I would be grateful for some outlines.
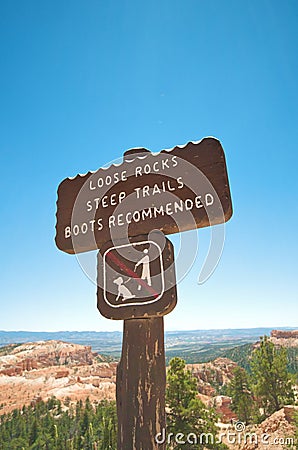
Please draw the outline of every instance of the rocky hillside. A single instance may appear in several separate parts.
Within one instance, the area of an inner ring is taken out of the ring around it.
[[[223,386],[229,383],[233,376],[233,371],[237,366],[237,364],[231,360],[227,358],[216,358],[215,360],[207,363],[191,364],[187,365],[187,367],[198,380],[198,388],[200,393],[206,395],[210,396],[214,396],[218,394]]]
[[[15,408],[20,408],[24,405],[33,404],[41,399],[46,400],[52,396],[56,397],[66,404],[89,397],[92,402],[104,399],[115,399],[116,363],[105,362],[101,356],[91,351],[91,347],[59,341],[52,340],[6,346],[0,349],[0,413],[9,412]],[[220,389],[230,381],[233,369],[238,365],[227,358],[218,358],[212,362],[199,364],[192,364],[187,366],[198,380],[199,395],[205,403],[216,407],[219,413],[223,415],[228,421],[233,415],[229,408],[230,398],[219,395]]]
[[[276,345],[287,347],[297,347],[298,349],[298,330],[290,331],[271,330],[270,340]]]
[[[66,403],[88,398],[92,401],[115,398],[116,363],[106,363],[102,357],[91,351],[91,347],[59,341],[41,341],[39,342],[8,346],[1,349],[0,356],[0,413],[8,412],[15,408],[20,408],[24,405],[31,404],[41,399],[45,400],[54,396]]]
[[[286,347],[288,356],[288,368],[289,372],[294,373],[298,373],[298,330],[289,331],[279,330],[272,330],[269,337],[270,341],[274,343],[275,346],[280,347]],[[239,346],[235,347],[224,352],[223,356],[230,359],[238,364],[247,370],[249,370],[249,363],[252,353],[255,348],[259,346],[259,341],[253,344],[246,344]]]
[[[242,443],[241,450],[264,450],[273,445],[275,450],[283,450],[293,448],[295,448],[294,435],[295,433],[294,416],[298,411],[298,407],[292,406],[286,406],[273,414],[256,427],[251,430],[246,430],[246,432],[251,432],[251,440],[248,435],[247,443]]]
[[[228,384],[233,377],[233,372],[237,365],[235,362],[227,358],[218,358],[213,361],[207,363],[193,364],[186,365],[187,367],[198,380],[198,386],[199,398],[208,406],[214,407],[224,422],[229,422],[233,419],[236,419],[235,413],[232,412],[231,407],[231,398],[221,394],[222,388]]]

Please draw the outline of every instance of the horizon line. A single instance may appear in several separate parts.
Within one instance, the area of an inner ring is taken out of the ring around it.
[[[234,327],[220,328],[208,328],[186,329],[165,329],[165,332],[184,332],[207,331],[218,331],[247,330],[270,329],[274,330],[283,329],[293,330],[298,329],[298,325],[296,326],[266,326],[248,327],[232,328]],[[25,329],[19,330],[8,330],[0,329],[0,333],[60,333],[122,333],[122,330],[63,330],[23,330]]]

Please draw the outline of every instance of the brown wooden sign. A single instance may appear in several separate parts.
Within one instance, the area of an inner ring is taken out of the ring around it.
[[[56,238],[58,248],[68,253],[78,253],[101,248],[106,241],[147,234],[154,229],[160,229],[165,235],[226,222],[232,216],[232,205],[224,153],[220,142],[214,138],[206,138],[197,143],[191,142],[182,147],[178,147],[155,154],[143,149],[134,154],[130,151],[126,152],[123,163],[100,169],[96,172],[65,179],[58,187]]]
[[[157,317],[167,314],[172,311],[176,304],[176,286],[173,245],[161,232],[157,231],[144,236],[139,236],[135,238],[130,238],[130,241],[109,242],[103,245],[98,255],[98,277],[97,281],[98,287],[97,293],[98,307],[101,314],[110,319],[122,319]]]
[[[157,153],[151,153],[145,149],[133,149],[125,152],[123,162],[63,181],[58,188],[56,235],[56,244],[60,250],[73,254],[98,249],[97,303],[100,314],[111,319],[124,319],[124,329],[122,355],[117,371],[117,380],[118,450],[165,450],[165,443],[159,445],[155,440],[156,435],[165,429],[165,393],[166,379],[164,345],[164,329],[163,316],[173,310],[176,304],[176,287],[173,245],[164,235],[213,225],[225,222],[232,216],[232,205],[224,153],[220,142],[214,138],[206,138],[199,142],[193,142]]]

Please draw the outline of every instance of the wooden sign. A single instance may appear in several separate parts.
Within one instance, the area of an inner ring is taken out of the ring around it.
[[[166,371],[165,365],[163,316],[173,310],[176,304],[176,287],[173,245],[164,235],[213,225],[225,222],[232,216],[232,205],[224,153],[220,142],[214,138],[206,138],[199,142],[193,142],[157,153],[151,153],[145,149],[132,149],[124,153],[123,163],[63,180],[58,189],[56,235],[56,244],[60,250],[73,254],[98,249],[97,305],[101,315],[111,319],[124,319],[124,328],[122,354],[117,370],[116,392],[118,425],[118,450],[130,449],[165,450],[166,444],[158,444],[154,437],[166,428],[165,401]]]
[[[59,249],[72,254],[101,248],[106,241],[120,239],[124,236],[136,236],[148,233],[154,229],[161,230],[165,235],[226,222],[232,216],[232,205],[224,153],[220,142],[214,138],[206,138],[197,143],[191,142],[182,147],[178,147],[155,154],[145,149],[138,149],[126,152],[123,163],[100,169],[96,172],[65,179],[58,188],[56,236],[56,243]]]
[[[122,319],[157,317],[167,314],[172,311],[176,304],[176,286],[173,245],[161,232],[157,231],[144,236],[139,236],[128,241],[110,242],[104,244],[98,254],[98,276],[97,283],[98,287],[97,294],[98,308],[101,314],[110,319]]]

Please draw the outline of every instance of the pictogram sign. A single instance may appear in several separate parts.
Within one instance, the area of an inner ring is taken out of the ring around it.
[[[176,304],[176,283],[174,265],[174,255],[172,243],[161,233],[157,231],[147,236],[138,236],[125,243],[121,242],[117,243],[108,242],[101,249],[98,255],[98,310],[106,317],[113,319],[139,318],[161,316],[170,312]]]

